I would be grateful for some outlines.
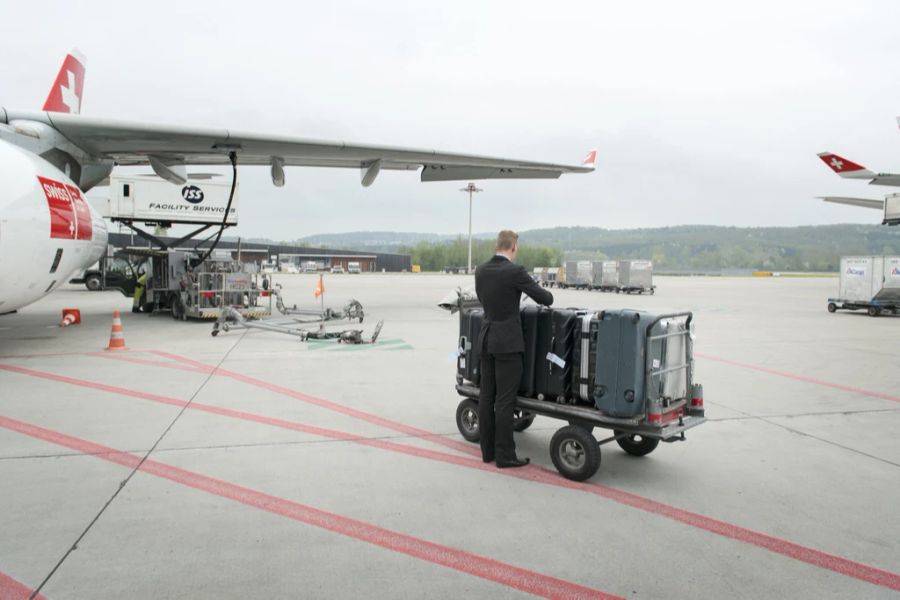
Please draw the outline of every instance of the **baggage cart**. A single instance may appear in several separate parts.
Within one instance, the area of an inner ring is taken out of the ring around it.
[[[831,314],[840,309],[847,310],[864,310],[873,317],[886,313],[896,314],[900,312],[900,257],[892,256],[841,257],[839,292],[837,297],[828,299],[827,309]]]
[[[520,432],[526,430],[538,415],[569,422],[553,434],[549,448],[553,464],[564,477],[578,481],[589,479],[597,472],[600,464],[600,446],[614,441],[626,452],[635,456],[644,456],[654,451],[660,442],[684,441],[686,431],[705,422],[702,386],[693,381],[692,341],[690,331],[692,313],[677,313],[656,316],[646,324],[643,347],[647,350],[640,356],[640,409],[627,417],[612,416],[593,406],[578,402],[579,391],[573,386],[572,395],[531,397],[521,394],[517,397],[514,430]],[[474,353],[460,351],[455,391],[463,398],[457,406],[456,415],[457,426],[463,438],[476,444],[480,438],[478,415],[479,384],[465,377]],[[583,348],[582,354],[596,350],[583,335],[574,335],[573,349]],[[592,435],[595,428],[611,430],[611,435],[599,440]],[[593,313],[589,319],[582,318],[582,323],[598,323],[603,320],[603,313]],[[667,359],[665,349],[673,344],[682,352],[675,352]],[[580,334],[581,330],[570,323],[559,326]],[[577,357],[572,357],[572,372],[579,370]],[[461,321],[461,327],[471,332],[470,324]],[[577,311],[583,317],[591,314],[586,311]],[[684,390],[683,394],[673,392],[673,388]]]
[[[642,294],[644,293],[655,294],[655,287],[652,282],[652,277],[653,265],[651,260],[623,260],[618,262],[618,291],[625,293],[635,293]]]
[[[601,291],[610,292],[619,292],[618,262],[614,260],[606,260],[604,261],[598,261],[594,263],[594,281],[593,288]]]

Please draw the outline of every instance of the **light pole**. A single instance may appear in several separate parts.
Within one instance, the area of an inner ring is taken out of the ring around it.
[[[459,189],[461,190],[459,191],[468,192],[469,196],[469,210],[468,233],[468,257],[467,274],[472,274],[472,207],[473,193],[484,191],[476,186],[474,182],[470,182],[467,187]]]

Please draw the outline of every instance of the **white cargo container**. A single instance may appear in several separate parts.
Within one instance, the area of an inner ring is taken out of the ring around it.
[[[570,287],[579,289],[588,288],[592,285],[592,265],[591,261],[565,261],[565,281],[558,285],[564,288]]]
[[[231,190],[231,181],[200,181],[190,180],[184,185],[176,185],[154,176],[111,176],[108,198],[89,197],[91,204],[105,217],[115,221],[135,221],[149,223],[217,224],[222,222]],[[226,223],[233,226],[238,223],[238,205],[239,187],[237,185]]]
[[[618,262],[618,290],[629,293],[636,292],[640,294],[647,292],[653,294],[655,290],[652,280],[653,263],[649,260],[623,260]]]
[[[607,260],[605,261],[598,261],[593,263],[593,287],[602,291],[617,291],[618,287],[618,262],[613,260]]]
[[[829,299],[828,308],[829,312],[835,312],[838,308],[851,310],[866,309],[871,316],[876,316],[885,311],[896,312],[900,309],[900,257],[882,256],[861,256],[857,257],[842,257],[840,265],[839,297]]]

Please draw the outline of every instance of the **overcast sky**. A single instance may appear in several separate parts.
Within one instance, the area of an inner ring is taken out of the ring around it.
[[[898,73],[900,1],[608,2],[585,2],[159,2],[6,2],[0,39],[0,106],[39,110],[66,51],[77,46],[88,58],[83,114],[131,120],[223,127],[295,136],[425,148],[578,164],[591,146],[599,149],[599,166],[594,174],[564,176],[558,181],[485,181],[476,200],[475,231],[581,225],[621,228],[699,223],[743,226],[881,222],[877,211],[824,204],[813,196],[828,194],[880,198],[892,189],[839,180],[816,158],[816,151],[831,150],[880,172],[900,169],[900,77]],[[360,187],[358,170],[290,169],[284,189],[273,188],[265,168],[243,168],[239,235],[288,239],[319,233],[375,229],[452,233],[467,229],[467,203],[458,183],[419,183],[417,174],[383,172],[371,188]]]

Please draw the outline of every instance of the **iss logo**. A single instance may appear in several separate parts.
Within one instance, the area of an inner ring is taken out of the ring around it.
[[[894,276],[900,276],[900,268],[896,267],[895,266],[892,270],[891,275]]]
[[[204,193],[200,188],[194,185],[189,185],[182,188],[182,193],[183,199],[193,204],[200,204],[204,199]]]

